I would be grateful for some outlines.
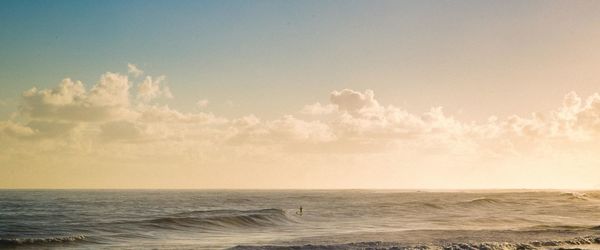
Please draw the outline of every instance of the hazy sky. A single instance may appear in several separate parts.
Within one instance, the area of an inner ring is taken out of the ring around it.
[[[482,1],[2,1],[0,8],[0,188],[462,188],[600,188],[600,86],[600,1]]]

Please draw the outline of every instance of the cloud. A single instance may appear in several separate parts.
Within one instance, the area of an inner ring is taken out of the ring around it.
[[[280,166],[285,169],[288,163],[310,166],[321,166],[329,171],[348,167],[366,171],[371,167],[419,164],[441,164],[448,168],[471,164],[508,159],[545,159],[561,154],[565,157],[589,159],[600,147],[600,95],[596,94],[584,98],[573,92],[567,94],[554,110],[543,113],[533,113],[529,116],[491,117],[485,122],[465,122],[445,113],[443,107],[434,107],[423,113],[414,113],[393,105],[384,105],[371,90],[360,91],[349,89],[336,90],[329,93],[329,103],[316,103],[304,106],[300,112],[311,116],[284,115],[268,119],[252,114],[230,118],[196,109],[192,112],[186,112],[157,101],[173,96],[164,84],[164,76],[146,76],[135,86],[126,75],[108,72],[101,76],[97,83],[88,88],[81,82],[67,78],[52,88],[44,89],[32,88],[22,94],[17,115],[6,121],[0,121],[0,143],[7,146],[0,149],[0,163],[9,156],[14,162],[21,162],[28,157],[47,159],[71,156],[86,159],[112,159],[116,162],[128,162],[139,164],[164,161],[166,165],[178,165],[187,160],[202,167],[219,166]],[[209,102],[205,99],[189,105],[205,108]],[[358,162],[368,165],[357,167]]]
[[[68,78],[63,80],[56,88],[40,90],[33,88],[23,93],[20,111],[22,115],[31,119],[43,119],[69,121],[91,121],[104,120],[126,115],[129,104],[129,84],[126,76],[112,73],[106,73],[101,78],[99,82],[88,92],[81,82],[72,80]]]
[[[39,101],[50,105],[59,106],[63,106],[71,104],[85,98],[86,90],[81,82],[75,82],[68,78],[62,81],[56,88],[49,90],[48,89],[39,91],[35,87],[25,92],[23,96],[27,98],[34,98],[39,99]]]
[[[108,141],[133,141],[139,139],[143,139],[144,128],[143,125],[128,121],[114,121],[105,123],[100,126],[101,131],[100,135],[103,140]]]
[[[137,119],[146,122],[154,122],[177,123],[194,123],[198,124],[211,123],[222,123],[227,121],[227,119],[218,117],[210,113],[206,113],[202,112],[198,113],[183,113],[173,109],[166,105],[139,105],[136,111],[140,113]]]
[[[270,122],[266,125],[270,135],[278,139],[287,138],[294,141],[309,142],[326,142],[335,140],[336,137],[330,127],[325,123],[318,121],[305,121],[294,117],[290,115],[287,115],[282,118]]]
[[[215,144],[235,145],[235,143],[252,144],[256,146],[308,144],[317,151],[321,148],[324,154],[330,151],[333,145],[354,150],[368,146],[382,150],[396,150],[407,145],[414,148],[431,149],[450,152],[462,151],[471,153],[488,152],[495,154],[518,151],[527,148],[534,148],[548,140],[560,140],[564,143],[585,142],[600,137],[600,95],[593,95],[585,100],[573,92],[566,95],[561,106],[547,115],[534,114],[530,117],[509,116],[505,119],[491,118],[486,123],[463,122],[445,114],[442,107],[435,107],[422,114],[414,114],[393,105],[383,106],[375,97],[374,91],[368,89],[362,92],[350,89],[331,91],[328,104],[316,103],[304,106],[300,113],[314,115],[327,115],[325,120],[317,116],[305,120],[287,114],[277,119],[263,120],[253,115],[230,119],[226,119],[210,113],[184,113],[164,105],[153,104],[155,99],[173,97],[169,89],[163,84],[165,77],[146,76],[138,85],[134,100],[128,76],[108,72],[88,91],[81,82],[66,78],[55,88],[38,90],[33,88],[23,93],[20,112],[22,123],[4,123],[3,130],[5,135],[38,138],[66,137],[77,128],[86,136],[93,138],[94,134],[105,141],[151,142],[157,140],[175,140],[193,143],[208,142]],[[209,102],[204,99],[195,103],[199,107],[206,107]]]
[[[128,77],[120,74],[108,72],[103,75],[100,80],[97,84],[93,86],[88,97],[89,103],[98,106],[120,106],[125,107],[130,104],[129,99],[129,89],[130,87]]]
[[[35,130],[29,127],[15,123],[11,121],[3,121],[1,122],[0,123],[0,135],[4,135],[16,137],[30,137],[36,134]]]
[[[332,104],[313,106],[312,108],[318,110],[323,107],[327,107],[326,112],[335,116],[330,124],[336,133],[341,138],[353,141],[373,141],[374,137],[384,141],[395,140],[401,138],[411,138],[426,132],[431,129],[434,119],[426,119],[431,115],[427,113],[422,116],[416,115],[396,107],[392,106],[385,107],[380,105],[376,99],[373,90],[367,90],[363,92],[347,89],[331,92],[330,97]],[[438,114],[438,117],[443,117],[443,114]]]
[[[574,142],[581,141],[589,141],[600,135],[600,94],[594,94],[584,100],[573,91],[565,95],[562,105],[556,110],[552,111],[547,115],[543,115],[539,113],[533,113],[530,118],[525,118],[514,115],[509,117],[504,121],[497,122],[503,133],[508,136],[516,136],[525,137],[538,140],[543,139],[562,139]]]
[[[356,91],[349,89],[344,89],[340,91],[333,91],[330,96],[330,100],[333,104],[337,105],[339,109],[343,111],[354,112],[358,112],[367,109],[375,109],[380,107],[378,102],[375,100],[373,91],[368,89],[364,93]]]
[[[128,73],[133,76],[137,78],[138,77],[142,76],[144,73],[144,71],[140,69],[134,64],[128,63],[127,68],[128,66]]]
[[[138,85],[138,93],[137,98],[144,101],[144,102],[148,102],[152,100],[160,97],[169,98],[173,98],[172,94],[169,87],[164,85],[161,86],[161,83],[165,80],[166,76],[160,76],[154,79],[150,76],[146,76],[143,82]]]
[[[581,103],[576,104],[571,106],[566,106],[565,109],[571,109],[574,114],[574,119],[564,119],[570,121],[569,125],[571,130],[589,130],[592,134],[597,135],[600,133],[600,94],[596,93],[586,99],[585,104]]]
[[[35,134],[37,138],[51,138],[67,136],[71,130],[75,129],[78,125],[78,123],[70,122],[56,121],[32,120],[26,126],[37,132]]]
[[[108,72],[88,91],[81,82],[65,78],[56,88],[40,90],[33,88],[23,93],[20,113],[27,122],[20,124],[13,122],[3,128],[5,134],[46,138],[64,136],[76,128],[86,128],[89,135],[97,134],[106,141],[116,141],[118,137],[127,138],[120,141],[132,141],[134,137],[138,142],[151,141],[158,139],[197,140],[210,139],[212,144],[253,143],[258,146],[306,143],[317,149],[322,146],[324,154],[331,149],[332,143],[348,148],[367,145],[384,150],[394,150],[405,144],[418,148],[446,147],[447,152],[463,149],[470,152],[479,151],[508,152],[531,146],[536,141],[558,138],[571,142],[592,140],[600,135],[600,95],[594,95],[584,100],[575,93],[567,93],[561,107],[546,116],[535,114],[528,118],[511,116],[503,120],[494,117],[485,123],[465,123],[443,113],[443,107],[436,107],[422,114],[414,114],[392,105],[384,106],[376,99],[374,90],[359,91],[347,89],[330,92],[330,104],[315,103],[303,107],[301,114],[328,115],[328,119],[304,120],[288,115],[272,120],[262,120],[253,115],[229,120],[210,113],[184,113],[164,105],[152,104],[154,100],[161,97],[172,97],[169,89],[163,85],[164,76],[155,77],[147,76],[138,84],[135,101],[131,99],[130,83],[127,76]],[[209,104],[208,100],[200,100],[195,104],[201,108]],[[500,149],[497,145],[505,145],[512,149]]]

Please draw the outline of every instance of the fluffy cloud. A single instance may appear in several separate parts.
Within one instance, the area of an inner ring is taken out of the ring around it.
[[[160,84],[165,80],[165,76],[161,76],[155,79],[154,80],[151,76],[147,76],[142,83],[138,84],[138,93],[137,98],[142,100],[148,102],[156,98],[162,97],[169,98],[174,98],[168,86],[162,85]]]
[[[349,89],[345,89],[340,91],[333,91],[330,96],[330,100],[333,104],[337,105],[340,110],[354,113],[367,110],[376,109],[380,107],[378,102],[374,97],[374,92],[371,90],[367,90],[363,93],[359,92]]]
[[[51,158],[60,153],[81,157],[113,158],[117,161],[145,162],[150,158],[159,160],[175,158],[178,162],[185,159],[206,164],[261,164],[268,165],[274,162],[304,161],[308,165],[321,161],[324,166],[334,161],[342,165],[349,162],[419,162],[423,159],[439,162],[450,161],[454,163],[484,158],[500,159],[538,154],[548,156],[573,152],[579,156],[596,151],[600,148],[597,142],[600,137],[600,95],[596,94],[584,99],[575,93],[568,93],[557,109],[543,114],[535,113],[528,117],[512,116],[506,118],[490,117],[486,122],[464,122],[444,113],[442,107],[435,107],[422,114],[416,114],[392,105],[382,105],[372,90],[361,91],[346,89],[330,92],[328,104],[316,103],[304,106],[299,116],[289,115],[267,120],[251,115],[234,118],[227,118],[208,112],[186,113],[156,102],[160,98],[172,98],[171,91],[163,84],[165,77],[146,76],[136,85],[125,75],[109,72],[102,75],[96,84],[88,88],[81,82],[66,78],[54,88],[44,89],[33,88],[23,93],[17,115],[5,121],[0,121],[0,143],[8,146],[0,150],[0,161],[19,155],[44,155]],[[195,104],[199,107],[207,107],[208,100],[200,100]]]
[[[600,95],[595,94],[584,100],[574,92],[566,94],[561,107],[544,115],[535,112],[529,117],[510,116],[505,119],[491,117],[485,123],[463,122],[444,114],[442,107],[436,107],[422,114],[415,114],[394,106],[382,106],[376,98],[373,91],[369,90],[363,92],[347,89],[339,91],[333,91],[330,95],[331,104],[324,105],[319,103],[305,106],[300,113],[333,115],[333,119],[327,123],[338,141],[351,141],[355,143],[389,144],[398,146],[402,144],[420,148],[435,148],[448,152],[472,153],[480,156],[484,155],[519,154],[525,151],[551,147],[560,148],[566,145],[581,142],[591,142],[600,135]]]
[[[90,104],[98,106],[116,106],[125,107],[129,105],[129,89],[130,87],[128,77],[126,76],[115,73],[109,73],[111,72],[105,74],[101,77],[99,82],[92,88],[88,97],[88,100]]]
[[[572,93],[565,98],[565,102],[560,114],[564,116],[559,116],[560,121],[559,128],[565,130],[567,135],[571,135],[571,131],[577,134],[577,132],[584,132],[589,131],[589,137],[597,136],[600,131],[600,95],[596,93],[585,100],[585,103],[581,102],[579,97],[576,94]]]
[[[42,119],[68,121],[88,121],[103,120],[126,115],[129,105],[129,83],[127,77],[113,73],[106,73],[101,78],[99,82],[88,92],[81,82],[65,79],[56,88],[40,90],[33,88],[23,93],[20,111],[23,116],[33,119]]]
[[[566,95],[563,100],[562,106],[546,115],[534,113],[528,118],[524,118],[517,116],[510,116],[507,120],[498,122],[498,126],[502,127],[503,131],[506,135],[519,136],[535,139],[562,139],[575,142],[580,141],[587,141],[595,139],[600,134],[600,95],[595,94],[587,98],[585,101],[575,93],[571,92]]]
[[[7,121],[2,123],[3,134],[18,137],[47,138],[66,136],[77,127],[91,138],[100,138],[104,141],[139,142],[151,142],[159,140],[196,141],[209,140],[210,144],[235,145],[235,143],[252,144],[258,146],[306,143],[317,149],[321,146],[325,154],[335,144],[351,149],[353,144],[362,147],[368,145],[387,150],[395,150],[403,145],[414,147],[446,147],[447,152],[462,149],[469,151],[511,152],[520,147],[530,147],[535,142],[560,139],[564,142],[590,141],[600,136],[600,95],[594,95],[584,100],[575,93],[570,93],[565,96],[561,107],[545,116],[536,113],[527,118],[512,116],[502,120],[492,116],[486,123],[464,123],[444,114],[442,107],[436,107],[422,114],[414,114],[392,105],[382,106],[372,90],[359,91],[348,89],[331,92],[329,98],[331,103],[307,105],[301,110],[302,114],[318,115],[313,119],[303,120],[290,115],[275,120],[262,120],[253,115],[235,119],[226,119],[210,113],[182,113],[167,106],[153,103],[158,97],[172,97],[169,89],[163,85],[164,76],[157,77],[147,76],[137,85],[137,93],[132,93],[128,76],[108,72],[101,76],[100,80],[88,92],[82,82],[65,79],[55,88],[40,90],[33,88],[23,93],[20,110],[21,122]],[[196,105],[205,108],[209,101],[201,100]],[[327,119],[319,119],[319,115],[327,115]]]

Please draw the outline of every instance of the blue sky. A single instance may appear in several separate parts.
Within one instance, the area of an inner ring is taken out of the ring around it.
[[[445,106],[449,112],[468,112],[469,118],[482,119],[493,114],[521,113],[520,106],[541,110],[552,108],[528,99],[532,97],[558,101],[566,91],[575,90],[588,94],[597,90],[590,66],[598,57],[582,49],[596,42],[599,4],[593,1],[465,1],[455,2],[433,1],[4,1],[0,13],[0,83],[2,87],[1,99],[15,99],[23,91],[33,86],[43,87],[52,86],[65,77],[83,80],[89,87],[104,71],[123,72],[127,63],[134,63],[149,73],[166,75],[176,98],[169,104],[188,110],[197,99],[210,99],[216,111],[234,114],[263,113],[269,116],[280,115],[309,101],[326,100],[329,91],[342,88],[373,89],[383,100],[420,112],[432,106]],[[583,61],[584,67],[569,69],[555,63],[562,60]],[[491,101],[486,110],[471,108],[482,101]],[[228,100],[241,105],[234,111],[222,104]],[[501,103],[509,97],[515,104]],[[541,95],[540,87],[546,88]]]

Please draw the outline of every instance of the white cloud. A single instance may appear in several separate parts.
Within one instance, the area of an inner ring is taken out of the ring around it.
[[[81,82],[75,82],[68,78],[62,81],[57,87],[53,89],[49,89],[38,91],[35,87],[25,92],[23,96],[27,98],[36,96],[40,102],[46,103],[50,105],[61,106],[68,105],[81,100],[81,99],[85,98],[86,90]]]
[[[222,118],[210,113],[183,113],[164,105],[149,104],[156,98],[173,96],[163,83],[165,76],[154,78],[148,75],[138,86],[136,99],[141,102],[132,105],[129,81],[126,76],[110,72],[103,75],[97,84],[87,91],[81,82],[65,79],[56,88],[39,90],[34,88],[24,93],[20,113],[30,121],[20,125],[16,123],[5,124],[3,129],[5,134],[36,136],[42,138],[61,136],[77,127],[86,128],[90,131],[100,131],[102,138],[126,137],[125,133],[141,137],[156,135],[156,131],[160,131],[164,138],[176,138],[163,135],[175,135],[180,140],[205,137],[217,144],[219,139],[224,143],[234,142],[279,144],[292,143],[338,143],[362,145],[390,145],[395,148],[399,143],[415,143],[422,142],[421,146],[434,145],[438,147],[446,145],[448,149],[468,146],[468,150],[485,150],[504,151],[496,145],[508,145],[518,147],[549,138],[563,138],[570,141],[588,141],[600,135],[600,95],[593,95],[584,101],[575,93],[567,94],[560,108],[546,116],[535,114],[528,118],[513,116],[504,119],[492,118],[486,123],[464,123],[444,114],[441,107],[436,107],[423,114],[414,114],[394,106],[382,106],[371,89],[361,92],[349,89],[331,92],[329,105],[318,103],[307,105],[300,112],[304,114],[329,115],[326,120],[304,120],[288,115],[278,119],[264,121],[253,115],[231,120]],[[205,107],[209,102],[204,99],[195,103],[199,107]],[[145,133],[138,133],[139,128],[144,128]],[[215,135],[207,135],[208,131]]]
[[[430,158],[443,163],[443,159],[449,159],[449,165],[482,159],[504,159],[508,157],[538,156],[542,158],[560,153],[579,155],[598,151],[600,136],[600,94],[584,98],[569,92],[557,109],[543,114],[535,113],[528,117],[512,116],[505,118],[492,117],[486,122],[464,122],[444,113],[442,107],[435,107],[422,114],[413,113],[392,105],[383,105],[372,90],[359,91],[346,89],[330,92],[330,103],[316,103],[304,106],[300,113],[315,115],[302,118],[290,115],[265,120],[253,114],[230,119],[208,112],[185,112],[154,101],[173,96],[164,84],[164,77],[146,77],[132,91],[128,76],[110,72],[102,75],[99,81],[88,90],[81,82],[66,78],[54,88],[44,89],[33,88],[23,93],[18,113],[8,121],[0,121],[0,143],[7,146],[0,150],[0,155],[15,154],[42,155],[71,154],[85,158],[91,155],[100,158],[145,162],[151,157],[159,159],[190,159],[194,162],[228,165],[235,161],[242,165],[246,164],[267,165],[281,162],[306,161],[306,166],[322,161],[324,166],[332,162],[358,161],[362,162],[383,161],[401,164],[425,161]],[[198,107],[207,107],[209,100],[201,100],[194,104]]]
[[[149,142],[156,138],[198,141],[209,140],[213,143],[248,143],[260,146],[305,143],[316,149],[322,147],[324,153],[334,144],[349,148],[353,145],[369,145],[382,150],[393,150],[399,146],[408,143],[415,148],[445,148],[449,151],[463,150],[470,152],[484,151],[507,152],[543,144],[542,140],[559,139],[565,142],[583,142],[595,139],[600,135],[600,95],[594,95],[584,100],[575,93],[567,93],[561,107],[545,116],[534,114],[528,118],[511,116],[506,119],[492,118],[486,123],[465,123],[443,113],[441,106],[421,114],[414,114],[392,105],[382,106],[372,90],[358,91],[347,89],[330,92],[330,103],[306,105],[300,112],[304,114],[327,115],[327,119],[305,120],[288,115],[272,120],[262,120],[255,116],[248,116],[229,120],[210,113],[184,113],[164,105],[151,104],[153,100],[162,97],[173,97],[169,89],[163,85],[164,76],[157,77],[147,76],[137,87],[136,100],[131,100],[130,84],[126,76],[110,72],[101,76],[99,82],[88,91],[81,82],[65,79],[56,88],[39,90],[34,88],[23,93],[20,111],[22,123],[11,122],[3,125],[4,134],[43,138],[62,137],[78,127],[83,136],[97,134],[102,138],[136,138],[137,142]],[[206,107],[209,102],[205,99],[196,102],[197,107]],[[511,149],[504,149],[497,145],[503,145]]]
[[[142,76],[144,73],[144,71],[140,69],[134,64],[128,63],[127,68],[128,66],[128,73],[133,76],[137,78],[138,77]]]
[[[137,119],[146,122],[164,122],[195,123],[222,123],[228,120],[226,119],[217,117],[210,113],[202,113],[204,112],[196,113],[183,113],[173,109],[165,105],[161,106],[157,105],[139,105],[136,111],[137,111],[139,115]]]
[[[88,92],[81,82],[75,82],[68,78],[63,80],[57,88],[40,90],[33,88],[23,93],[22,98],[22,104],[20,108],[21,114],[32,119],[44,119],[70,121],[89,121],[110,119],[116,117],[126,115],[129,104],[129,87],[127,77],[118,74],[110,73],[106,73],[101,78],[99,82]]]
[[[129,90],[130,86],[127,76],[109,72],[102,75],[100,80],[97,84],[93,86],[88,97],[88,101],[92,104],[99,106],[122,106],[126,107],[130,104],[129,99]]]
[[[336,136],[328,125],[319,121],[305,121],[294,117],[290,115],[287,115],[280,119],[268,123],[267,127],[273,137],[278,138],[289,138],[296,141],[319,142],[327,142],[335,140]]]
[[[172,94],[169,87],[164,85],[161,86],[161,83],[165,80],[166,76],[160,76],[154,79],[150,76],[146,76],[143,82],[138,85],[138,93],[137,98],[144,101],[144,102],[148,102],[154,99],[162,97],[167,98],[173,98]]]

